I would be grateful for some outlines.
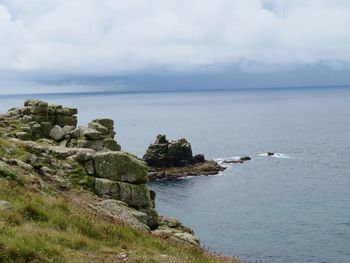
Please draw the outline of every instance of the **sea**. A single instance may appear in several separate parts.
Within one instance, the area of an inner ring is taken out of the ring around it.
[[[125,150],[142,157],[149,145],[154,141],[157,134],[166,134],[168,139],[185,138],[190,141],[194,153],[203,153],[206,158],[221,161],[247,155],[252,159],[242,164],[233,164],[217,176],[202,176],[152,182],[148,185],[157,192],[156,207],[160,214],[179,218],[183,224],[192,228],[201,240],[201,245],[210,251],[252,262],[333,262],[350,263],[350,88],[342,87],[259,89],[220,91],[129,93],[92,93],[13,95],[0,95],[0,112],[4,112],[9,108],[23,105],[24,99],[30,97],[78,108],[79,125],[85,125],[91,120],[98,117],[108,117],[114,120],[117,133],[116,138]],[[266,152],[275,152],[276,156],[266,156]]]

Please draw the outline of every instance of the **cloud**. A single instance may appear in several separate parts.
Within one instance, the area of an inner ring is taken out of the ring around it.
[[[185,0],[103,0],[50,0],[1,0],[0,5],[0,72],[55,72],[59,74],[102,75],[115,75],[154,69],[170,69],[176,71],[213,70],[230,65],[238,65],[243,71],[258,71],[275,70],[309,64],[322,63],[336,69],[348,69],[350,64],[350,32],[348,28],[350,21],[350,1],[344,0],[196,0],[189,1]]]

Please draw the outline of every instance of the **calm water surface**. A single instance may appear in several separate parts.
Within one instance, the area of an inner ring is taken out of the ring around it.
[[[80,124],[85,124],[93,118],[105,116],[115,119],[117,130],[117,139],[124,149],[141,156],[158,133],[165,133],[170,138],[184,137],[191,141],[194,153],[204,153],[207,158],[226,158],[239,155],[250,155],[253,161],[231,167],[218,176],[188,178],[183,180],[154,182],[149,185],[157,192],[157,209],[162,214],[175,216],[194,229],[204,246],[214,251],[252,261],[277,262],[350,262],[350,89],[335,89],[302,89],[189,93],[115,94],[73,95],[42,95],[37,97],[52,102],[78,107]],[[23,104],[23,96],[8,97],[0,96],[0,111]],[[272,158],[258,156],[267,151],[282,153],[291,158]]]

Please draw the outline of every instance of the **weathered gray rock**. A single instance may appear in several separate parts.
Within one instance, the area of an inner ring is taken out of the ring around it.
[[[180,221],[174,217],[163,217],[161,221],[161,225],[165,225],[171,228],[178,228],[182,226],[180,225],[182,225]]]
[[[94,129],[98,131],[103,135],[105,136],[108,135],[109,131],[108,128],[107,128],[100,124],[95,122],[92,122],[88,124],[88,128]]]
[[[63,127],[63,130],[65,134],[65,135],[70,134],[71,131],[75,130],[75,127],[74,126],[66,125]]]
[[[36,139],[38,139],[42,137],[41,130],[41,125],[37,123],[31,126],[31,132],[32,136]]]
[[[68,157],[72,156],[76,157],[78,156],[81,158],[92,158],[92,155],[96,152],[90,149],[80,148],[70,148],[59,146],[50,146],[46,148],[49,154],[51,154],[55,155],[55,157],[62,159],[68,158]]]
[[[117,220],[133,228],[149,232],[150,228],[146,225],[147,221],[147,215],[132,208],[129,208],[126,203],[119,201],[111,199],[106,199],[108,200],[104,200],[93,207],[99,214],[104,214],[112,216]]]
[[[95,169],[94,162],[93,160],[89,160],[83,163],[84,169],[85,170],[87,174],[92,175],[96,174],[95,173]]]
[[[30,117],[32,116],[24,115],[22,119],[23,122],[26,123],[33,121],[34,120]]]
[[[97,123],[107,128],[108,129],[113,129],[114,125],[114,121],[112,119],[104,118],[99,118],[92,121],[95,123]]]
[[[147,150],[145,156],[144,154],[143,159],[149,166],[156,167],[166,167],[167,165],[167,156],[168,142],[165,137],[165,135],[158,135],[156,139],[155,143],[151,144]]]
[[[108,129],[108,134],[104,135],[106,136],[113,139],[116,133],[115,134],[114,127],[114,121],[112,119],[104,118],[99,118],[94,120],[93,119],[92,123],[96,123],[103,126],[104,127]]]
[[[18,132],[15,134],[18,139],[23,140],[29,140],[31,137],[29,133],[27,132]]]
[[[79,126],[81,136],[84,136],[86,139],[91,140],[101,140],[102,138],[102,133],[94,129],[86,127],[81,126],[80,128]]]
[[[191,162],[193,158],[192,155],[192,151],[190,143],[186,140],[186,139],[182,138],[181,139],[172,141],[168,144],[167,159],[167,166],[182,166]]]
[[[46,148],[32,141],[23,141],[16,138],[11,138],[10,141],[21,147],[23,147],[29,152],[34,154],[38,156],[38,155],[43,154],[46,150]]]
[[[150,208],[152,205],[149,189],[146,185],[137,185],[128,183],[112,181],[108,180],[109,179],[96,178],[95,186],[96,188],[96,193],[101,197],[111,199],[119,200],[124,202],[128,204],[129,206],[137,208]]]
[[[94,158],[96,174],[99,177],[109,179],[109,180],[126,182],[138,184],[146,183],[148,182],[147,171],[147,167],[145,163],[136,157],[127,153],[123,152],[105,152],[103,153],[97,153]]]
[[[28,172],[32,172],[33,171],[33,167],[31,165],[20,160],[14,159],[16,160],[14,160],[17,165]]]
[[[75,129],[69,132],[69,134],[71,137],[72,138],[79,138],[80,136],[80,129],[78,128]]]
[[[43,115],[48,114],[48,103],[43,101],[37,100],[30,100],[25,102],[25,106],[31,106],[30,111],[33,114],[39,114]]]
[[[62,127],[58,125],[56,125],[51,129],[50,134],[50,136],[53,140],[58,141],[62,140],[64,138],[65,134],[65,133]]]
[[[77,125],[77,117],[75,116],[56,115],[55,115],[54,122],[55,124],[63,127],[67,125],[76,127]]]
[[[152,208],[140,208],[142,209],[138,210],[146,214],[147,216],[147,225],[152,229],[156,229],[159,225],[159,216],[156,210]]]
[[[76,148],[73,149],[77,152],[72,156],[74,160],[80,163],[85,163],[91,161],[93,161],[93,157],[95,153],[95,151],[90,149],[80,148],[82,149]],[[76,151],[77,150],[79,151]]]
[[[180,229],[172,228],[165,226],[160,226],[151,233],[158,236],[163,236],[165,235],[170,236],[171,239],[175,241],[184,243],[192,245],[197,247],[201,244],[200,243],[199,239],[193,234],[187,232]]]
[[[44,138],[49,138],[50,136],[50,132],[53,127],[52,123],[48,122],[42,122],[40,123],[41,129],[41,133]]]
[[[110,138],[105,138],[103,141],[103,148],[105,148],[112,151],[120,151],[121,149],[121,147],[114,139]]]
[[[70,147],[86,148],[96,150],[94,151],[98,151],[102,150],[103,146],[103,141],[101,140],[91,140],[83,139],[80,139],[76,140],[72,140],[70,143]]]
[[[128,207],[127,203],[120,201],[112,199],[107,199],[102,201],[99,204],[97,204],[107,210],[114,215],[117,215],[125,211],[126,211],[134,217],[140,222],[146,225],[147,223],[147,214],[146,214],[135,209],[131,208]]]
[[[195,160],[192,155],[192,151],[190,143],[184,138],[178,140],[168,141],[165,135],[158,135],[156,139],[155,143],[151,144],[147,150],[143,158],[151,167],[170,167],[183,166],[188,164],[192,164]]]

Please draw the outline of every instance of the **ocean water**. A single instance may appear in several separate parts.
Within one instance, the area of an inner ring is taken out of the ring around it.
[[[124,149],[141,156],[159,133],[164,133],[171,139],[185,137],[191,142],[194,153],[204,153],[207,158],[220,160],[236,156],[249,155],[253,159],[243,164],[231,166],[218,176],[194,177],[177,180],[152,182],[149,186],[157,192],[157,209],[162,214],[179,218],[186,225],[194,229],[204,247],[212,251],[256,262],[350,262],[350,89],[324,88],[320,89],[251,90],[241,91],[132,94],[112,94],[38,95],[34,96],[52,102],[78,107],[80,125],[96,117],[110,117],[116,121],[117,139]],[[4,112],[7,108],[21,105],[25,99],[21,96],[0,96],[0,112]],[[262,156],[268,151],[280,153],[280,158]]]

